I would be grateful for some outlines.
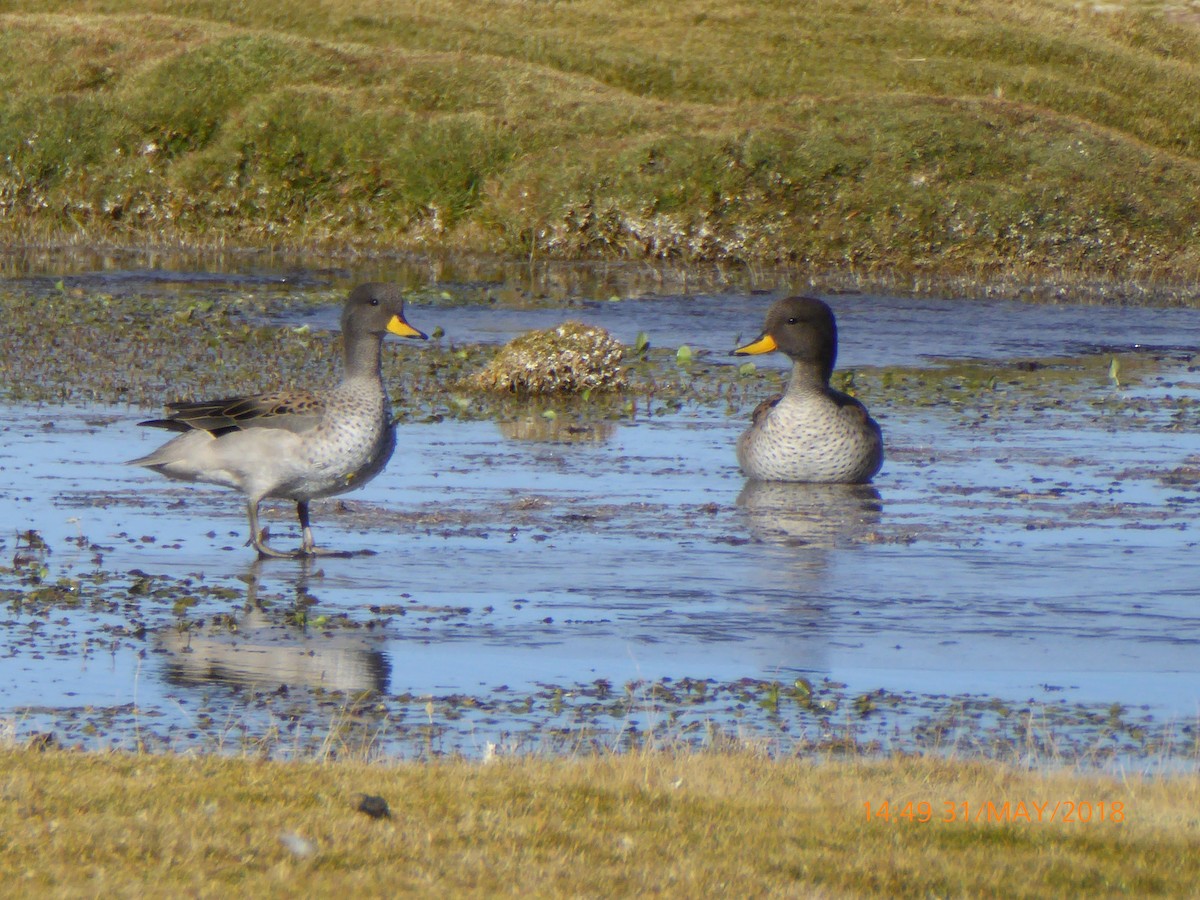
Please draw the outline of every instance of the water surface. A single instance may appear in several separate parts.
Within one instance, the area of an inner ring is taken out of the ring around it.
[[[703,407],[597,426],[568,440],[550,423],[440,422],[400,426],[398,451],[386,471],[361,492],[313,506],[318,541],[375,555],[310,563],[252,560],[241,501],[231,492],[172,483],[120,462],[147,452],[162,435],[135,427],[143,409],[28,406],[0,407],[0,501],[8,512],[0,553],[15,564],[0,575],[8,606],[0,639],[0,669],[9,685],[2,710],[21,732],[58,729],[90,745],[145,740],[180,748],[307,724],[310,736],[329,733],[331,710],[362,691],[377,697],[372,740],[386,752],[410,752],[414,722],[439,739],[423,749],[469,752],[548,725],[622,734],[657,726],[683,734],[702,720],[788,741],[849,724],[885,746],[903,747],[963,696],[1043,712],[1076,709],[1089,744],[1108,739],[1086,711],[1126,706],[1118,737],[1130,751],[1130,718],[1171,731],[1184,757],[1200,710],[1200,556],[1196,549],[1200,431],[1150,414],[1139,422],[1043,411],[970,426],[956,410],[936,408],[880,415],[889,458],[872,488],[746,485],[731,453],[746,416]],[[1195,348],[1200,321],[1197,312],[853,297],[829,297],[839,316],[846,366],[933,365],[941,358],[1052,356],[1099,348]],[[688,343],[719,357],[738,339],[753,336],[772,294],[713,294],[606,301],[580,298],[567,310],[525,304],[429,302],[411,320],[441,325],[456,340],[495,340],[567,317],[603,324],[627,342],[641,329],[663,344]],[[728,685],[794,683],[843,699],[835,709],[763,703],[761,687],[740,702]],[[1157,381],[1131,387],[1099,383],[1094,390],[1200,399],[1200,377],[1171,361]],[[662,708],[649,686],[690,684],[710,684],[708,697]],[[275,544],[299,542],[289,506],[267,509]],[[860,716],[846,701],[880,691],[904,700]],[[618,717],[603,718],[607,688],[635,699]],[[311,315],[316,326],[334,322],[333,308]]]

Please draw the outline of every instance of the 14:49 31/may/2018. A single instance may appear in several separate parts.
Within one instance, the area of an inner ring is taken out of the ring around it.
[[[1125,818],[1124,802],[1119,801],[1063,801],[1041,803],[1017,801],[972,803],[943,801],[941,816],[935,814],[934,804],[929,801],[910,801],[894,804],[889,801],[872,804],[869,800],[863,803],[868,821],[929,823],[935,819],[942,822],[1020,822],[1046,823],[1050,822],[1075,823],[1103,822],[1122,823]]]

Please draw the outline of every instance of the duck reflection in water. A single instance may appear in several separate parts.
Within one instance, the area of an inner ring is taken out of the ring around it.
[[[871,541],[882,519],[882,498],[872,485],[818,484],[752,481],[746,482],[736,501],[737,506],[745,511],[752,536],[760,541],[791,546],[808,546],[831,548]]]
[[[159,633],[159,644],[170,655],[165,674],[170,683],[197,687],[214,683],[276,691],[282,686],[319,688],[328,691],[358,693],[368,692],[387,693],[391,666],[379,648],[379,641],[362,635],[360,630],[324,630],[304,623],[313,616],[311,609],[315,599],[308,591],[306,573],[296,582],[294,604],[269,606],[259,600],[257,562],[247,577],[246,599],[242,614],[192,629],[169,628]]]
[[[513,420],[497,422],[497,427],[503,437],[510,440],[528,442],[571,444],[605,443],[615,431],[614,423],[605,421],[593,422],[580,422],[563,418],[534,414]]]

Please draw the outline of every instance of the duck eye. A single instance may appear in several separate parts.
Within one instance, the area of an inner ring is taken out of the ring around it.
[[[797,324],[798,320],[796,317],[791,317],[787,320],[787,324],[792,325],[793,325]]]
[[[370,305],[374,306],[378,306],[379,302],[380,301],[376,298],[372,298],[370,301]]]

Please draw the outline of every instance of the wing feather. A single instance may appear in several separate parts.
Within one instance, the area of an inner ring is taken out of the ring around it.
[[[206,401],[168,403],[166,407],[167,414],[164,418],[142,421],[140,425],[180,432],[196,430],[207,431],[216,436],[239,430],[255,428],[277,428],[298,432],[306,431],[316,426],[324,412],[324,400],[318,395],[307,391],[287,390],[245,397],[235,397]]]

